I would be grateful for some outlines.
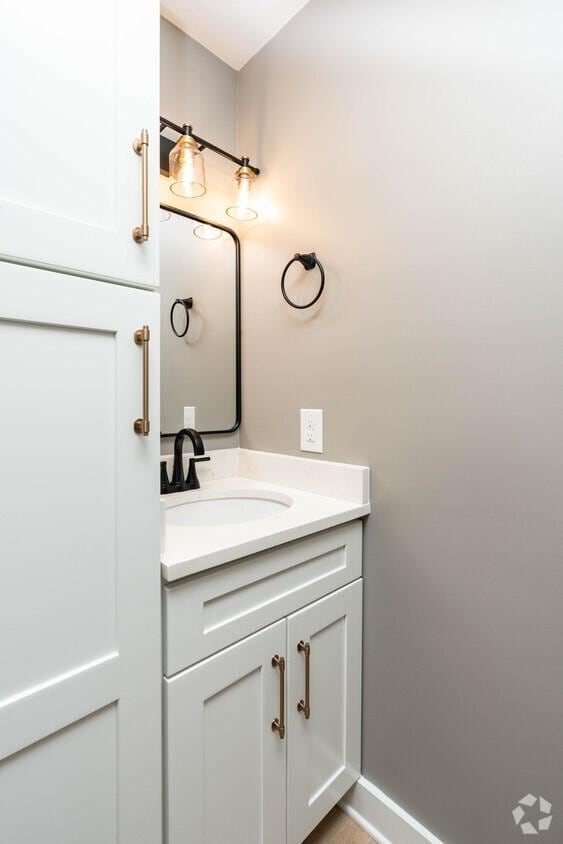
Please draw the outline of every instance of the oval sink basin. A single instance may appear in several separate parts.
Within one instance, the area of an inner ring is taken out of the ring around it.
[[[231,525],[254,521],[274,516],[288,509],[293,502],[290,498],[281,494],[253,492],[244,491],[239,493],[235,492],[206,497],[202,496],[190,501],[168,507],[166,513],[166,523],[170,525],[194,527]]]

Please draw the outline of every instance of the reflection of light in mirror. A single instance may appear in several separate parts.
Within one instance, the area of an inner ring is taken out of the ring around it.
[[[222,236],[223,232],[215,227],[211,225],[207,224],[198,224],[194,227],[193,231],[193,235],[203,240],[214,240],[218,239]]]
[[[160,217],[159,215],[160,222],[165,222],[171,219],[171,213],[167,211],[163,208],[160,208]]]

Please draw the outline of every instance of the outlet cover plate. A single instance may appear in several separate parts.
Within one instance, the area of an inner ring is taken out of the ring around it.
[[[318,453],[323,453],[323,409],[300,409],[300,447],[302,451]]]
[[[184,411],[183,420],[184,428],[195,428],[195,407],[184,407]]]

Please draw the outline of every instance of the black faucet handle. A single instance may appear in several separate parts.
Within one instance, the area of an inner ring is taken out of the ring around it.
[[[195,464],[203,462],[208,462],[211,460],[210,456],[204,456],[202,457],[193,457],[189,458],[189,465],[188,474],[195,470]]]
[[[195,464],[203,462],[208,462],[211,458],[207,455],[202,457],[193,457],[189,458],[189,462],[188,473],[186,481],[186,487],[190,489],[198,489],[200,486]]]
[[[160,461],[160,490],[162,495],[169,491],[170,483],[168,475],[167,466],[167,461]]]

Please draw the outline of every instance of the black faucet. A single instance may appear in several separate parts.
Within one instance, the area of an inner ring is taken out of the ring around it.
[[[169,481],[165,460],[161,462],[161,494],[193,490],[200,488],[200,483],[197,476],[196,463],[210,461],[210,456],[205,456],[205,449],[200,435],[195,429],[185,428],[179,431],[175,438],[174,447],[174,458],[172,480]],[[192,442],[194,456],[190,458],[187,478],[184,477],[183,460],[183,445],[186,435]]]

